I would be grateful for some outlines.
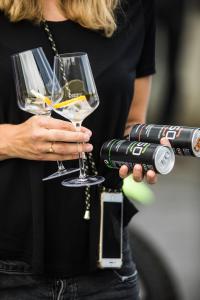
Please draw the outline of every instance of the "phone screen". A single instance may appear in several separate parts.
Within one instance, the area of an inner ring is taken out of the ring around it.
[[[122,202],[104,202],[103,217],[103,233],[102,258],[113,258],[113,259],[117,258],[121,258],[122,226],[122,222],[121,218],[122,214]]]

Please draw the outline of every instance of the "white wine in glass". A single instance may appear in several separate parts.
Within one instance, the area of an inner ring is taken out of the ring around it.
[[[23,110],[32,114],[39,115],[51,116],[52,106],[51,107],[52,102],[51,99],[53,80],[53,72],[49,63],[44,53],[43,49],[41,47],[18,53],[12,56],[12,60],[13,66],[15,83],[17,96],[18,106]],[[79,171],[79,168],[73,169],[65,169],[65,168],[62,162],[57,161],[58,170],[54,173],[43,179],[43,181],[52,179],[68,174]]]
[[[97,108],[99,104],[99,100],[93,76],[88,57],[86,53],[81,52],[79,53],[68,53],[55,56],[54,61],[54,75],[52,97],[53,107],[54,111],[61,115],[72,122],[78,132],[80,130],[83,120]],[[86,175],[83,157],[84,157],[83,152],[79,157],[79,162],[80,172],[79,177],[65,180],[62,182],[62,186],[73,187],[96,185],[102,183],[105,179],[101,176],[92,176]]]

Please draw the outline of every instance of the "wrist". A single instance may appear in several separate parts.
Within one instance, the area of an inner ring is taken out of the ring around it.
[[[1,125],[0,126],[0,160],[4,160],[8,159],[13,158],[15,157],[14,152],[15,139],[17,131],[17,129],[19,125],[5,124]]]
[[[124,136],[127,137],[130,133],[133,126],[139,124],[145,124],[146,120],[142,119],[138,120],[135,120],[127,123],[125,127]]]

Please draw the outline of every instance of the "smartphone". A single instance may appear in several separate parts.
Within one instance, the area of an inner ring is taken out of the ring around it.
[[[122,193],[111,193],[103,192],[101,195],[101,211],[100,228],[99,251],[99,259],[98,264],[99,268],[120,268],[122,265],[122,241],[123,231],[123,197]]]

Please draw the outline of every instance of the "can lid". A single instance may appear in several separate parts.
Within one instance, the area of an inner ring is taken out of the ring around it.
[[[194,132],[192,140],[192,148],[193,152],[196,157],[200,157],[200,129],[196,129]]]
[[[172,148],[165,146],[160,145],[160,146],[157,147],[157,150],[155,156],[155,166],[157,170],[160,174],[166,175],[166,174],[170,173],[174,166],[175,162],[175,155]]]

